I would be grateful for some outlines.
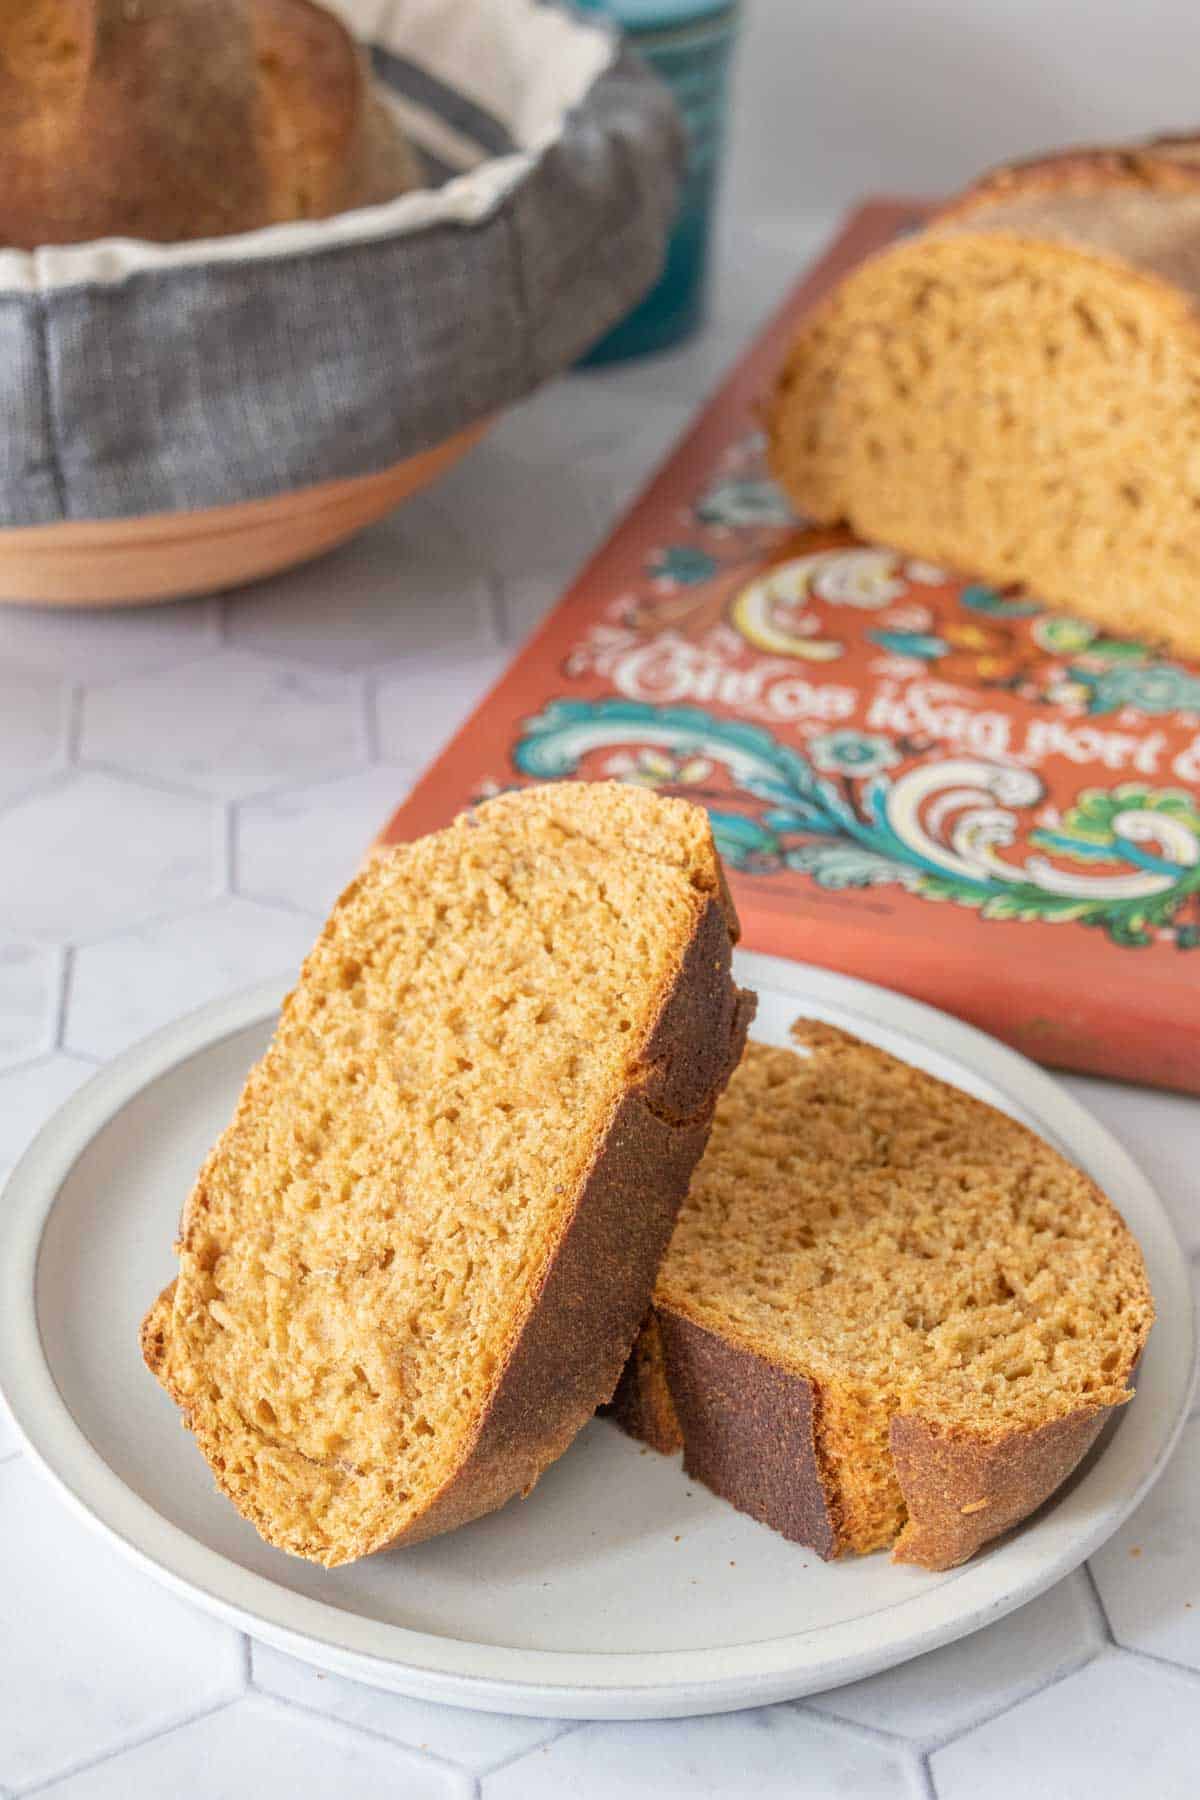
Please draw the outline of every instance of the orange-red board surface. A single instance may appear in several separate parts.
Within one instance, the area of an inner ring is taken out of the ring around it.
[[[383,841],[402,841],[442,825],[466,804],[506,787],[545,779],[618,777],[700,800],[711,811],[749,947],[844,970],[926,1000],[982,1025],[1042,1062],[1200,1092],[1200,669],[1037,602],[795,518],[766,473],[756,411],[800,316],[846,268],[920,219],[919,206],[882,200],[862,207],[737,366],[625,518],[385,828]]]

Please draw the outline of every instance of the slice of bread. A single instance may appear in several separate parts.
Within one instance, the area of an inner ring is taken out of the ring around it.
[[[893,1546],[894,1559],[940,1570],[957,1564],[1041,1505],[1086,1453],[1112,1409],[1123,1404],[1154,1315],[1141,1253],[1118,1213],[1088,1178],[1026,1128],[990,1107],[825,1023],[798,1022],[799,1052],[750,1043],[726,1094],[656,1283],[654,1305],[612,1404],[618,1423],[659,1450],[684,1449],[686,1470],[743,1510],[826,1557]]]
[[[178,1279],[151,1310],[141,1334],[145,1360],[180,1407],[224,1492],[271,1544],[330,1566],[455,1527],[528,1490],[613,1389],[649,1301],[655,1271],[711,1124],[714,1103],[740,1056],[753,998],[736,990],[730,971],[735,922],[705,813],[684,802],[609,783],[549,785],[499,797],[434,835],[375,857],[337,903],[225,1132],[205,1163],[181,1221]]]
[[[1190,137],[1119,149],[1075,151],[992,172],[932,219],[928,227],[861,265],[803,322],[781,374],[769,416],[771,467],[800,510],[817,522],[846,521],[861,535],[1002,583],[1024,583],[1040,598],[1109,627],[1200,657],[1200,139]]]

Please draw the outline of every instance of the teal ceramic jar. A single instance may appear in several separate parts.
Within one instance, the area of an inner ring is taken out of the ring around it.
[[[587,363],[602,363],[663,349],[687,337],[703,320],[711,233],[728,101],[728,80],[739,10],[735,0],[581,0],[586,8],[607,13],[621,24],[629,41],[671,89],[688,133],[688,155],[679,212],[661,279],[645,300],[584,357]]]

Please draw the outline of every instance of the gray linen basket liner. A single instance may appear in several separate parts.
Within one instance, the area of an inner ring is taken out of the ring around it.
[[[570,363],[645,292],[660,268],[675,203],[683,144],[668,96],[605,28],[538,0],[341,0],[334,8],[371,48],[377,75],[439,185],[329,221],[283,226],[205,243],[156,246],[123,239],[26,253],[0,249],[0,527],[216,507],[382,470],[506,406]]]

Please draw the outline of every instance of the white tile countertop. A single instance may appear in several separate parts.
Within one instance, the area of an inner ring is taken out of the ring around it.
[[[727,230],[713,325],[692,347],[668,358],[563,380],[512,415],[448,480],[338,554],[241,594],[116,615],[0,611],[0,1169],[12,1163],[43,1119],[100,1063],[177,1014],[258,977],[294,966],[369,838],[591,548],[812,248],[813,236],[779,220]],[[0,1417],[0,1800],[37,1791],[76,1800],[185,1796],[301,1800],[355,1793],[492,1800],[725,1795],[1059,1799],[1195,1796],[1200,1765],[1200,1416],[1156,1491],[1089,1567],[991,1629],[887,1674],[792,1706],[666,1724],[580,1725],[462,1713],[385,1695],[309,1669],[192,1610],[122,1560],[53,1499]],[[1196,1102],[1070,1077],[1067,1086],[1120,1136],[1158,1185],[1191,1256],[1200,1254]]]

